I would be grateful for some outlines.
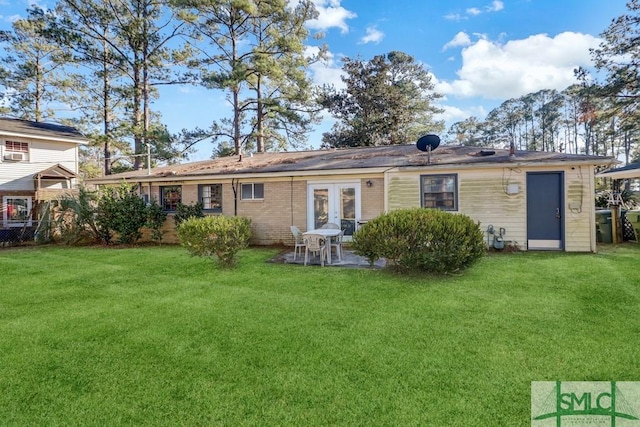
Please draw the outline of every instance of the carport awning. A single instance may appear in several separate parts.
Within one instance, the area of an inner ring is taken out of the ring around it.
[[[602,178],[625,179],[640,179],[640,163],[634,163],[629,165],[622,167],[609,170],[596,174],[596,177]]]

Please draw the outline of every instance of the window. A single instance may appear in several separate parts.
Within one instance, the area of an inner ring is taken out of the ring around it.
[[[5,145],[6,149],[6,151],[11,152],[17,152],[28,153],[28,143],[24,142],[23,142],[6,141]]]
[[[15,196],[5,196],[3,199],[3,221],[5,227],[17,227],[30,226],[32,225],[31,214],[31,208],[32,202],[31,197]]]
[[[241,196],[242,200],[260,200],[264,199],[264,184],[248,183],[250,184],[241,184]]]
[[[422,206],[426,208],[434,208],[444,210],[453,211],[457,210],[457,174],[451,174],[449,175],[424,175],[421,177],[422,193]]]
[[[7,160],[19,161],[28,160],[29,147],[28,143],[24,142],[6,141],[5,144],[5,148],[4,159]]]
[[[207,210],[215,212],[222,212],[222,184],[209,184],[205,185],[199,185],[200,200],[203,205],[204,210]]]
[[[166,186],[164,187],[160,187],[160,196],[162,208],[166,211],[176,211],[177,207],[181,202],[181,186]]]

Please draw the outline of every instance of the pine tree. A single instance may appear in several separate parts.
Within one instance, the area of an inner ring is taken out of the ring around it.
[[[357,59],[345,58],[343,69],[346,75],[342,78],[347,87],[338,91],[333,87],[325,87],[320,102],[338,120],[331,132],[323,134],[323,144],[330,147],[387,145],[411,143],[424,133],[440,133],[444,127],[443,123],[434,119],[434,115],[442,111],[433,104],[441,95],[435,92],[431,77],[423,65],[416,63],[414,58],[402,52],[395,51],[384,55],[378,55],[368,61]]]

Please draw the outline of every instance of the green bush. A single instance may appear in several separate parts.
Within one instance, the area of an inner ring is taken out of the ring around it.
[[[118,238],[118,243],[129,244],[134,243],[142,237],[141,228],[145,226],[151,229],[152,240],[162,240],[162,234],[160,228],[166,218],[166,214],[155,200],[147,205],[137,193],[137,186],[132,186],[124,183],[117,187],[107,187],[99,192],[89,191],[81,187],[77,195],[69,195],[60,199],[54,213],[54,219],[51,224],[53,236],[61,241],[71,245],[89,242],[101,242],[105,244],[110,244],[115,234]]]
[[[146,206],[147,218],[145,226],[151,230],[151,236],[152,240],[159,242],[162,240],[164,233],[160,230],[166,219],[167,214],[159,204],[154,199]]]
[[[204,212],[204,208],[203,203],[199,202],[191,205],[187,205],[180,203],[177,205],[174,217],[175,227],[178,229],[182,222],[190,218],[201,218],[205,217]]]
[[[194,217],[184,220],[177,229],[180,244],[188,250],[191,254],[199,256],[212,256],[222,267],[231,267],[235,262],[235,257],[238,251],[247,247],[251,234],[251,220],[243,217],[228,217],[220,215],[198,218]]]
[[[66,244],[75,245],[89,242],[102,241],[104,236],[109,234],[107,230],[102,229],[96,222],[96,211],[97,201],[99,197],[97,192],[87,190],[86,188],[81,186],[77,195],[65,195],[59,199],[53,214],[54,218],[51,225],[53,237],[58,240]]]
[[[147,215],[146,204],[142,198],[137,194],[137,186],[128,185],[124,183],[117,187],[110,187],[104,189],[98,201],[96,216],[96,221],[99,225],[101,229],[112,231],[118,235],[118,243],[125,244],[131,244],[142,238],[141,228],[147,223]],[[105,243],[109,243],[111,238],[111,233],[107,233]]]
[[[398,210],[380,216],[370,221],[354,234],[352,244],[356,254],[366,257],[372,265],[378,258],[385,258],[390,265],[402,270],[417,270],[438,273],[448,273],[460,270],[471,265],[485,253],[486,248],[479,225],[466,215],[451,213],[434,209],[414,209]]]

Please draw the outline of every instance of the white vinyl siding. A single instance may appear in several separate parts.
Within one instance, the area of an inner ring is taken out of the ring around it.
[[[33,179],[35,174],[48,168],[59,164],[77,174],[77,144],[58,142],[51,142],[36,140],[19,140],[29,144],[28,161],[7,161],[3,160],[6,149],[6,139],[0,137],[0,148],[2,151],[0,154],[0,189],[8,191],[34,191],[35,188]],[[62,188],[62,184],[58,183],[53,183],[47,188]]]

